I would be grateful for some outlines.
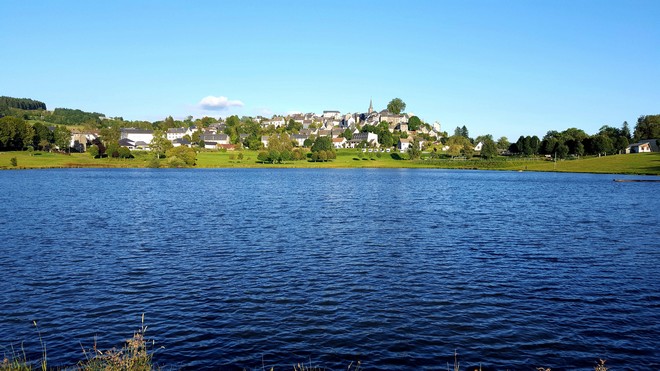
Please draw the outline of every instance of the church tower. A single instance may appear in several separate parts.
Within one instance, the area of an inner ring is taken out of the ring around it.
[[[373,107],[372,100],[370,97],[370,103],[368,111],[368,115],[369,114],[373,113]]]

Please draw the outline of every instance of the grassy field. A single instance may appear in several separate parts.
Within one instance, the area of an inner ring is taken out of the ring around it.
[[[264,167],[283,168],[428,168],[535,171],[582,172],[595,173],[660,175],[660,153],[634,154],[597,157],[587,157],[571,160],[549,161],[538,159],[506,158],[502,157],[492,160],[484,160],[477,158],[468,160],[430,159],[425,156],[420,160],[409,161],[406,154],[394,153],[380,153],[380,158],[374,153],[359,153],[355,150],[339,150],[335,160],[327,162],[289,161],[283,164],[262,164],[257,162],[257,152],[247,150],[226,152],[204,151],[198,154],[196,168],[260,168]],[[25,151],[0,153],[0,169],[76,168],[144,168],[150,166],[151,154],[142,152],[135,152],[135,159],[94,159],[86,153],[63,154]],[[11,158],[16,158],[17,167],[12,165]],[[243,159],[237,159],[242,152]],[[166,161],[161,161],[163,167]]]

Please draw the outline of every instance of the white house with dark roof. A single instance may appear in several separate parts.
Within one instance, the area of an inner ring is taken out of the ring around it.
[[[166,135],[168,140],[173,141],[176,139],[180,139],[187,135],[192,137],[193,132],[194,134],[193,128],[169,128],[167,131]]]
[[[191,147],[192,143],[187,139],[185,138],[179,138],[172,140],[172,143],[173,147],[181,147],[179,146]]]
[[[368,147],[379,147],[378,139],[378,135],[374,133],[366,132],[360,132],[353,135],[352,139],[347,143],[346,147],[350,148],[354,148],[359,145],[366,140]]]
[[[327,111],[323,111],[322,117],[326,119],[340,120],[341,119],[341,115],[340,111],[328,110]]]
[[[128,128],[120,128],[120,139],[127,139],[135,143],[142,142],[148,144],[153,140],[153,130],[144,129]]]
[[[630,145],[626,148],[625,152],[626,154],[635,153],[644,153],[657,152],[659,151],[658,144],[656,139],[646,139]]]
[[[400,138],[398,144],[397,142],[397,147],[401,152],[405,152],[406,151],[410,148],[411,142],[412,141],[408,138]]]
[[[278,127],[286,125],[286,121],[285,121],[284,117],[274,117],[273,119],[267,120],[263,120],[260,124],[262,128],[267,128],[272,125],[275,127]]]
[[[230,144],[230,137],[226,134],[204,134],[200,135],[200,139],[204,142],[206,148],[210,149],[214,149],[218,147],[218,145],[225,145]]]
[[[309,137],[310,136],[299,134],[292,134],[290,137],[291,140],[296,142],[298,147],[299,145],[301,148],[304,144],[304,141],[308,139]]]

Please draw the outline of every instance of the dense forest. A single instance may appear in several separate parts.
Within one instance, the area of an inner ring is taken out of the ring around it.
[[[4,96],[0,96],[0,117],[6,116],[11,114],[11,108],[22,110],[46,110],[46,104],[43,102],[31,99],[25,98],[16,98]]]
[[[87,112],[77,109],[59,108],[55,108],[51,114],[43,116],[45,121],[56,124],[69,125],[80,125],[86,123],[92,123],[99,124],[104,116],[103,114],[94,112]]]

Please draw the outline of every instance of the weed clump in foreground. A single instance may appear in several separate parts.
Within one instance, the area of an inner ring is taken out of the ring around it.
[[[93,349],[86,351],[83,347],[83,353],[85,354],[86,360],[78,363],[78,369],[89,371],[101,370],[105,371],[124,370],[145,371],[152,370],[152,354],[149,350],[148,343],[144,336],[147,328],[144,324],[144,315],[143,313],[141,329],[134,333],[132,339],[128,339],[122,349],[113,349],[104,352],[97,349],[95,344]]]
[[[71,368],[65,366],[65,369],[71,369],[83,371],[149,371],[153,369],[152,360],[153,353],[150,351],[149,341],[145,339],[144,335],[147,328],[144,324],[144,313],[142,316],[142,326],[125,344],[121,349],[113,349],[106,351],[97,350],[96,345],[90,350],[82,349],[86,359],[80,362],[75,366]],[[12,353],[10,358],[5,357],[0,365],[0,371],[25,371],[40,370],[44,371],[48,370],[47,365],[47,355],[45,345],[41,339],[41,335],[39,331],[39,336],[42,348],[42,358],[39,362],[39,368],[34,368],[31,362],[26,359],[23,349],[20,355],[16,353],[12,346]]]

